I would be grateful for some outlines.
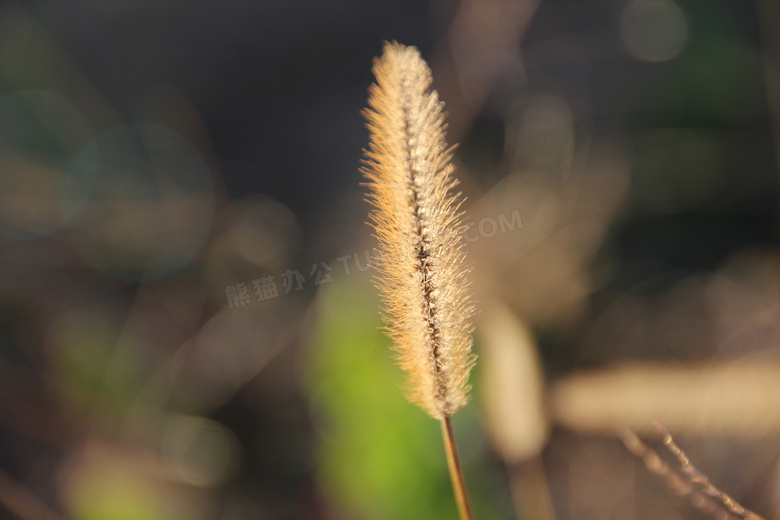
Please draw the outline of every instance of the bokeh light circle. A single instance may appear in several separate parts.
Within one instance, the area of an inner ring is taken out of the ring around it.
[[[93,176],[87,169],[79,171],[80,178],[75,183],[72,178],[75,172],[68,168],[75,154],[79,153],[94,164],[95,150],[90,144],[92,133],[86,119],[74,105],[61,95],[46,90],[20,90],[0,97],[0,234],[18,240],[32,240],[47,236],[64,226],[81,209],[68,201],[68,187],[76,183],[87,190]]]
[[[81,194],[84,207],[70,230],[71,241],[81,256],[95,268],[126,281],[147,281],[166,276],[190,262],[199,251],[209,233],[214,213],[214,188],[209,168],[195,147],[180,134],[169,128],[151,124],[135,124],[117,128],[97,136],[74,160],[72,169],[88,179],[92,170],[96,172],[95,180],[85,188],[73,187],[69,197],[75,201]],[[97,149],[96,158],[90,151]]]
[[[672,0],[631,0],[625,6],[620,21],[620,33],[622,41],[627,51],[634,57],[642,61],[653,62],[661,62],[668,61],[678,56],[682,51],[686,43],[688,29],[685,15],[678,5]]]

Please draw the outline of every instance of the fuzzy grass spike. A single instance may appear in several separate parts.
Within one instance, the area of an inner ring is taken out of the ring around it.
[[[368,180],[369,199],[376,209],[371,215],[380,246],[381,260],[377,282],[384,303],[385,317],[401,367],[407,372],[407,394],[410,400],[434,418],[441,419],[452,415],[468,402],[468,375],[475,362],[471,349],[471,317],[474,312],[469,297],[461,240],[464,227],[459,209],[462,199],[451,191],[459,182],[452,176],[451,150],[446,148],[443,106],[431,84],[430,70],[415,48],[392,43],[386,45],[382,57],[375,61],[373,70],[377,81],[369,90],[369,107],[364,113],[371,135],[363,172]]]
[[[417,50],[394,42],[385,45],[382,56],[375,60],[373,70],[377,82],[369,88],[368,108],[363,112],[371,134],[362,170],[367,179],[368,199],[376,207],[371,216],[379,243],[381,261],[376,282],[384,304],[385,322],[400,364],[407,374],[407,397],[440,422],[451,479],[461,520],[472,519],[472,514],[449,418],[468,402],[468,374],[476,361],[471,349],[472,315],[461,236],[465,230],[460,209],[462,198],[452,191],[459,182],[452,175],[451,150],[446,146],[443,106],[431,84],[431,72]]]

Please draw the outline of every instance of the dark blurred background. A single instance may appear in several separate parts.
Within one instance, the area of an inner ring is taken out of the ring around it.
[[[437,424],[403,399],[368,269],[373,245],[358,167],[369,136],[360,115],[372,78],[371,65],[386,40],[417,46],[432,68],[435,86],[445,104],[469,228],[465,237],[478,306],[473,402],[453,418],[477,518],[541,519],[706,518],[627,451],[616,436],[630,427],[662,452],[652,421],[662,421],[714,484],[768,518],[779,518],[780,482],[780,266],[777,204],[780,136],[780,8],[775,1],[616,0],[308,1],[83,1],[0,2],[0,518],[97,520],[194,519],[456,518]]]

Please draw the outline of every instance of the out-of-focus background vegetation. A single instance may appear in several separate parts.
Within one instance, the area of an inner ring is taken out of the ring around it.
[[[614,434],[631,427],[657,448],[651,421],[662,421],[711,481],[768,518],[780,517],[780,263],[777,207],[780,140],[780,10],[775,0],[477,0],[414,2],[364,1],[84,1],[0,2],[0,518],[97,520],[442,519],[456,517],[437,424],[403,399],[367,269],[373,245],[357,167],[368,135],[359,114],[372,78],[370,68],[385,39],[417,46],[433,68],[434,83],[447,107],[469,228],[465,237],[478,303],[473,401],[453,419],[477,519],[600,519],[703,518],[703,514],[672,493],[620,444]]]

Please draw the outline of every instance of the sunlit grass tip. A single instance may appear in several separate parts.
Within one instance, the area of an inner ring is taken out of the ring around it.
[[[383,55],[375,60],[373,70],[377,81],[369,89],[368,109],[363,112],[371,134],[362,171],[367,179],[368,199],[376,207],[370,216],[379,242],[381,260],[376,281],[384,305],[385,321],[401,366],[407,372],[407,397],[437,419],[448,418],[467,403],[469,387],[467,380],[475,361],[471,348],[471,319],[473,312],[466,275],[467,271],[461,242],[464,226],[460,208],[463,198],[452,190],[459,183],[453,176],[451,153],[446,144],[443,106],[431,84],[431,73],[417,49],[393,42],[385,45]]]

